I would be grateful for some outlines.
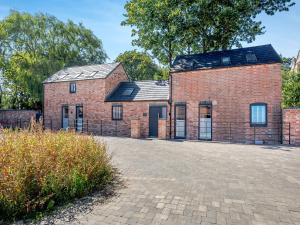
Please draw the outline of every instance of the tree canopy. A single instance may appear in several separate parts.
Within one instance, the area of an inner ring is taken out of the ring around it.
[[[65,23],[50,15],[40,13],[33,15],[26,13],[22,13],[15,11],[11,11],[10,15],[0,21],[0,72],[3,78],[4,93],[3,96],[4,107],[15,108],[40,108],[42,103],[42,82],[55,72],[67,66],[77,65],[81,65],[105,62],[107,56],[102,47],[102,42],[90,30],[85,28],[82,24],[76,24],[71,21]]]
[[[162,68],[156,64],[153,60],[150,55],[144,52],[139,52],[135,50],[131,51],[127,51],[121,54],[117,57],[115,61],[118,62],[122,62],[126,72],[132,81],[133,80],[139,80],[166,79],[168,78],[168,74],[167,70]]]
[[[296,72],[291,71],[283,70],[282,74],[283,82],[282,88],[283,102],[283,107],[300,107],[300,71]]]
[[[133,44],[151,52],[161,63],[170,65],[176,55],[184,53],[198,53],[222,49],[229,49],[235,46],[240,47],[243,42],[253,42],[256,36],[264,33],[264,27],[261,21],[257,21],[257,15],[264,12],[268,15],[273,15],[277,12],[286,11],[295,3],[290,0],[265,0],[261,1],[253,0],[231,0],[225,1],[211,0],[131,0],[125,4],[125,19],[121,25],[127,25],[132,27],[132,34],[135,38]]]

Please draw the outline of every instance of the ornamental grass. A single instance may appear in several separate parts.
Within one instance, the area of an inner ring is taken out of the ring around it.
[[[113,170],[110,164],[110,159],[106,151],[106,146],[102,143],[95,141],[93,137],[85,135],[79,135],[73,132],[54,132],[38,130],[37,131],[23,130],[24,131],[2,130],[0,134],[0,220],[10,220],[26,216],[53,209],[56,205],[60,205],[69,201],[75,198],[81,197],[95,190],[99,190],[112,181],[113,175]]]

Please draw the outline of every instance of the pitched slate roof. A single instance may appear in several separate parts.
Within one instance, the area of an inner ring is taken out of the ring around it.
[[[106,99],[106,101],[113,101],[111,102],[120,101],[137,101],[160,100],[168,100],[169,98],[169,85],[167,81],[135,81],[133,82],[120,82],[120,83],[117,87]]]
[[[187,55],[183,55],[177,56],[172,65],[171,70],[175,72],[178,71],[187,71],[203,69],[212,69],[228,67],[232,67],[250,65],[264,64],[277,63],[281,63],[281,58],[270,44],[266,45],[251,47],[236,49],[220,51],[216,51],[200,54]],[[227,63],[222,61],[223,57],[229,57],[229,64],[227,59]]]
[[[50,77],[43,82],[45,83],[57,82],[66,81],[70,81],[81,80],[92,79],[105,78],[121,63],[109,63],[107,64],[90,65],[71,67],[65,68],[57,72]]]

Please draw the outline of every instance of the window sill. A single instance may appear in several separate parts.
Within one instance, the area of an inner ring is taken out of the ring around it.
[[[267,127],[268,126],[266,122],[266,124],[260,124],[250,123],[250,127]]]

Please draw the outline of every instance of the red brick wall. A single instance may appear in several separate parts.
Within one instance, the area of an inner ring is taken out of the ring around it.
[[[111,93],[114,89],[115,88],[118,86],[119,82],[123,81],[127,81],[128,79],[128,78],[124,69],[122,65],[120,64],[112,73],[112,74],[108,76],[105,80],[105,95],[107,95]]]
[[[33,117],[35,120],[37,111],[33,110],[0,110],[0,125],[5,126],[3,127],[10,126],[14,126],[12,127],[19,126],[23,127],[28,125],[32,117]]]
[[[141,137],[140,126],[140,120],[138,119],[132,119],[131,122],[131,128],[130,126],[131,133],[131,137],[134,138],[139,138]]]
[[[109,111],[106,113],[110,116],[105,118],[106,122],[102,122],[107,124],[105,129],[102,130],[105,135],[110,135],[125,136],[130,137],[131,133],[130,130],[131,124],[131,120],[134,120],[139,119],[140,121],[140,131],[141,137],[145,138],[149,136],[149,109],[150,105],[163,105],[167,106],[168,113],[169,111],[168,101],[159,101],[155,102],[151,101],[137,101],[133,102],[118,102],[112,103],[110,102],[106,103],[108,106]],[[121,104],[123,107],[123,120],[119,121],[111,121],[111,109],[113,104]],[[111,123],[112,130],[111,128],[111,133],[105,134],[104,130],[110,130],[106,128],[110,126]],[[169,116],[168,118],[168,124],[169,122]]]
[[[169,127],[167,123],[167,120],[163,119],[159,119],[158,124],[158,138],[161,139],[167,139],[169,135],[167,134],[169,134],[169,130],[167,128]]]
[[[228,137],[222,136],[224,132],[228,135],[228,122],[232,123],[237,127],[232,129],[237,133],[233,137],[241,136],[237,139],[246,139],[253,134],[253,129],[245,122],[249,122],[250,113],[249,104],[257,102],[263,102],[268,104],[268,128],[257,128],[256,133],[256,139],[262,139],[266,141],[271,138],[280,138],[279,134],[274,136],[272,134],[277,132],[281,118],[281,79],[280,64],[271,64],[267,65],[263,65],[236,67],[228,68],[201,70],[188,72],[172,73],[172,93],[173,105],[177,102],[185,102],[187,106],[187,139],[198,139],[198,125],[199,121],[198,117],[200,101],[211,101],[213,105],[213,110],[212,114],[213,126],[218,127],[213,130],[213,140],[223,140]],[[172,129],[174,132],[174,109],[173,111]],[[226,126],[226,130],[222,130],[220,126]],[[244,130],[240,133],[238,129]]]
[[[291,144],[300,145],[300,108],[290,108],[288,109],[283,109],[283,143],[286,144]]]

